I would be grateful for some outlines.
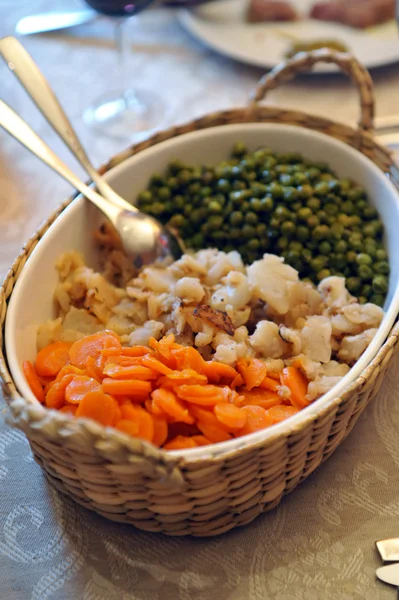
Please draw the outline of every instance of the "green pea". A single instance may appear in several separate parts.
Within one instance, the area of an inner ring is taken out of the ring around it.
[[[295,202],[297,200],[298,196],[298,192],[296,188],[291,186],[284,188],[284,190],[283,197],[286,202],[291,203]]]
[[[204,236],[200,233],[196,233],[192,238],[192,244],[194,248],[196,248],[201,249],[204,244]]]
[[[282,186],[275,182],[272,182],[270,186],[270,192],[271,194],[274,199],[281,198],[283,195],[283,190]]]
[[[358,300],[359,302],[359,304],[363,305],[367,303],[368,301],[367,297],[363,296],[359,296]]]
[[[352,251],[348,251],[346,255],[346,259],[349,264],[358,262],[357,261],[357,256],[356,252]]]
[[[265,196],[260,200],[261,204],[261,212],[269,213],[273,210],[274,204],[273,200],[270,196]]]
[[[329,215],[333,216],[337,215],[339,211],[339,207],[335,204],[329,203],[327,203],[324,207],[325,212]]]
[[[318,211],[319,210],[321,206],[321,202],[320,199],[314,196],[308,199],[306,204],[307,206],[313,213]]]
[[[361,278],[361,279],[366,281],[372,279],[373,275],[373,271],[372,270],[368,265],[363,264],[358,267],[358,273]]]
[[[176,195],[173,200],[173,202],[174,206],[178,209],[182,209],[184,207],[185,201],[184,197],[181,195]]]
[[[312,235],[313,239],[318,240],[326,239],[329,235],[330,233],[330,229],[325,225],[320,225],[316,227],[315,227],[312,233]]]
[[[364,265],[371,266],[373,261],[372,262],[372,258],[368,255],[364,253],[360,253],[357,257],[357,264],[360,265]]]
[[[179,214],[174,214],[169,221],[169,225],[178,229],[180,229],[187,225],[187,220],[183,215]]]
[[[141,192],[140,193],[137,199],[139,203],[146,203],[148,204],[152,202],[153,200],[153,195],[151,191],[149,190],[145,190]]]
[[[278,205],[280,206],[277,206],[274,213],[276,218],[280,220],[281,221],[289,218],[290,214],[290,212],[282,205]]]
[[[180,185],[185,185],[189,182],[190,182],[192,178],[192,174],[191,173],[188,169],[181,170],[178,176],[178,180]]]
[[[298,240],[302,241],[303,242],[309,239],[309,235],[310,235],[309,229],[305,226],[301,225],[300,224],[297,228],[296,232]]]
[[[320,221],[320,223],[326,224],[325,223],[327,222],[328,218],[328,217],[327,213],[323,210],[319,210],[316,214]]]
[[[322,270],[318,272],[317,277],[319,281],[321,281],[326,278],[331,276],[331,271],[328,269],[322,269]]]
[[[281,230],[283,234],[288,236],[292,236],[296,229],[295,224],[291,221],[284,221],[281,225]]]
[[[236,226],[239,225],[243,222],[244,218],[241,212],[237,211],[233,211],[230,216],[230,222],[232,226]]]
[[[234,227],[233,226],[230,230],[230,236],[232,240],[240,240],[242,237],[242,233],[241,229]]]
[[[318,256],[311,261],[311,266],[313,270],[317,273],[321,271],[324,268],[325,264],[325,257],[323,256]]]
[[[306,222],[312,215],[312,213],[311,209],[307,207],[302,207],[304,208],[299,209],[298,214],[298,218],[301,220]]]
[[[387,261],[379,261],[374,264],[374,271],[378,274],[385,275],[389,274],[390,269]]]
[[[261,198],[266,195],[267,190],[267,186],[263,184],[258,182],[254,182],[251,186],[251,190],[252,194],[255,198]]]
[[[309,176],[308,176],[304,173],[299,171],[298,173],[297,171],[293,177],[293,181],[295,186],[299,186],[304,185],[308,183]]]
[[[245,224],[242,229],[242,233],[245,238],[250,239],[256,236],[256,229],[251,225],[247,224]]]
[[[330,190],[328,183],[329,182],[323,181],[321,181],[314,186],[314,194],[317,196],[324,196],[328,194]]]
[[[285,237],[281,237],[277,240],[276,245],[279,251],[284,250],[288,247],[288,239]]]
[[[296,241],[291,241],[289,244],[290,251],[291,250],[297,252],[299,255],[303,250],[303,246],[300,242]]]
[[[341,224],[336,222],[336,223],[332,225],[330,229],[330,233],[332,238],[337,240],[341,240],[344,230],[344,226]]]
[[[251,212],[246,213],[245,218],[245,222],[251,225],[256,225],[258,222],[258,217],[255,212],[249,211]]]
[[[360,295],[361,295],[364,297],[369,298],[372,293],[372,286],[369,284],[364,284],[361,289]]]
[[[331,252],[332,248],[330,243],[326,241],[324,241],[320,243],[319,250],[321,254],[325,255],[329,255]]]
[[[367,220],[371,220],[376,218],[377,216],[378,218],[378,213],[375,208],[369,205],[368,205],[364,208],[363,213],[363,217]]]
[[[334,250],[336,253],[340,253],[342,254],[346,252],[347,250],[347,243],[343,240],[338,240],[334,245]]]
[[[376,256],[377,260],[381,261],[385,261],[388,259],[388,255],[386,251],[383,249],[381,248],[376,251]]]
[[[320,171],[318,168],[314,167],[310,167],[306,173],[309,179],[313,180],[318,178],[320,175]]]
[[[373,294],[370,299],[370,302],[377,305],[381,307],[383,307],[385,302],[385,298],[383,294]]]
[[[377,294],[386,294],[388,290],[388,282],[387,278],[383,275],[377,275],[373,278],[372,283],[372,287],[373,291]]]
[[[266,235],[267,229],[267,225],[264,223],[259,223],[256,227],[256,234],[261,237],[265,235]]]
[[[255,251],[259,249],[260,247],[260,242],[258,239],[254,238],[248,241],[248,248],[253,251]]]
[[[314,194],[314,190],[312,186],[305,184],[297,187],[298,193],[300,198],[307,199],[311,198]]]
[[[221,204],[217,201],[213,200],[209,203],[208,208],[211,213],[221,213],[223,208]]]
[[[315,215],[311,215],[307,220],[307,224],[309,227],[310,228],[314,230],[316,228],[320,225],[320,221],[318,217]]]
[[[360,278],[358,277],[348,277],[346,281],[346,287],[350,293],[355,295],[360,291],[362,282]]]
[[[240,142],[236,142],[233,147],[232,152],[232,156],[236,157],[240,157],[244,156],[247,152],[247,149],[244,143]]]

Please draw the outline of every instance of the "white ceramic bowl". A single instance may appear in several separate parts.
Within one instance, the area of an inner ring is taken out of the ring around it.
[[[399,312],[399,195],[392,183],[376,165],[363,155],[345,144],[329,136],[307,129],[288,125],[264,123],[248,123],[205,129],[173,138],[147,149],[121,163],[106,174],[106,178],[123,197],[134,203],[137,193],[145,188],[151,175],[164,169],[170,160],[179,159],[192,164],[211,164],[226,159],[235,141],[242,141],[252,150],[266,145],[279,152],[299,152],[311,160],[326,162],[341,177],[350,177],[366,189],[371,203],[377,208],[385,226],[386,242],[391,269],[389,290],[385,307],[385,317],[373,341],[350,372],[329,392],[296,415],[270,429],[252,434],[253,442],[277,435],[289,425],[299,425],[302,420],[316,413],[333,399],[338,397],[362,372],[375,356],[385,340]],[[95,208],[79,196],[62,213],[40,241],[30,257],[17,282],[9,303],[5,333],[6,354],[13,379],[20,393],[31,402],[37,402],[28,385],[21,369],[22,360],[34,360],[36,352],[36,329],[39,324],[55,316],[52,299],[57,277],[54,262],[62,252],[72,249],[82,252],[90,266],[96,266],[96,254],[92,242],[92,233],[101,216]],[[219,444],[221,453],[233,448],[237,439]],[[206,453],[206,447],[175,452],[189,452],[191,456]]]

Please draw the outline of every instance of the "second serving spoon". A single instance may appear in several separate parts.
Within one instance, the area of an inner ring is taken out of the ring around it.
[[[19,41],[12,37],[7,37],[0,40],[0,53],[9,68],[19,80],[51,126],[66,144],[101,192],[101,196],[78,179],[46,145],[26,123],[4,103],[1,104],[0,125],[73,185],[106,214],[119,234],[123,246],[127,255],[137,268],[157,260],[170,257],[177,258],[183,253],[184,247],[178,236],[155,219],[143,213],[120,197],[99,174],[91,163],[63,109],[47,81],[32,58]]]

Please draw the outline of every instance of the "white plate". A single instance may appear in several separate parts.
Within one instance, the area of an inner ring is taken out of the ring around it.
[[[250,24],[245,21],[245,13],[249,0],[218,0],[191,10],[181,10],[178,14],[179,21],[191,34],[216,51],[239,61],[268,69],[272,68],[283,60],[292,43],[289,36],[294,36],[302,41],[311,41],[327,39],[340,41],[346,45],[351,53],[368,69],[384,66],[399,61],[399,35],[396,23],[392,21],[372,29],[363,31],[337,24],[308,19],[305,17],[315,0],[297,0],[293,2],[304,16],[302,20],[290,23],[282,23]],[[337,69],[334,65],[318,65],[315,70],[319,73],[333,71]]]

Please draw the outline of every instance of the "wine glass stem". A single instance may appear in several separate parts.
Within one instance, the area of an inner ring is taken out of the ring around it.
[[[119,69],[119,79],[120,79],[123,98],[127,106],[131,106],[136,100],[135,92],[131,86],[130,79],[129,67],[128,67],[131,50],[130,43],[130,37],[128,27],[129,18],[120,18],[116,24],[116,45],[118,53]]]

